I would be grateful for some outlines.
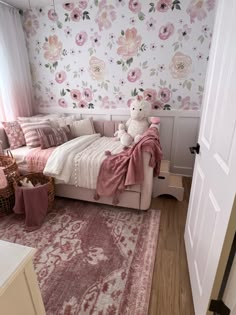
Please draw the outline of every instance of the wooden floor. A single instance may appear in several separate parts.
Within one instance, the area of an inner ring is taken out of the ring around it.
[[[175,199],[169,196],[164,196],[153,199],[151,208],[161,209],[161,218],[158,245],[154,270],[151,297],[149,308],[149,315],[194,315],[193,305],[187,265],[184,241],[184,231],[188,204],[191,182],[190,178],[184,178],[185,195],[183,201],[179,202]]]

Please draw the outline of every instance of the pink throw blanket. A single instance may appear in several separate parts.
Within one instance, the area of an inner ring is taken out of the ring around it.
[[[139,142],[126,150],[118,154],[112,156],[108,156],[103,162],[98,175],[95,199],[97,199],[101,196],[114,196],[113,203],[115,204],[119,203],[118,198],[119,194],[128,186],[142,183],[144,179],[144,174],[142,152],[147,152],[151,154],[149,165],[154,168],[154,176],[158,176],[160,171],[160,167],[162,156],[162,151],[159,139],[159,134],[157,128],[149,128],[145,133]]]
[[[16,187],[15,192],[15,205],[13,211],[18,214],[25,214],[25,223],[27,231],[32,231],[39,228],[43,222],[44,219],[47,213],[48,205],[48,186],[49,185],[45,184],[32,188],[20,187]]]
[[[55,149],[55,147],[53,147],[46,149],[36,148],[33,150],[32,150],[27,154],[26,159],[28,171],[33,172],[43,172],[44,169],[46,165],[48,159],[52,153]]]

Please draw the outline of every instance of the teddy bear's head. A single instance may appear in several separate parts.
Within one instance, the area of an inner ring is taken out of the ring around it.
[[[148,118],[151,114],[151,104],[147,101],[144,99],[136,99],[131,103],[130,108],[130,114],[131,118],[135,120],[140,120],[138,121]]]

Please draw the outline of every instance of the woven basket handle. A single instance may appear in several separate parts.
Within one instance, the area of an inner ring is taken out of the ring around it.
[[[6,150],[7,156],[13,158],[12,152],[10,150]]]

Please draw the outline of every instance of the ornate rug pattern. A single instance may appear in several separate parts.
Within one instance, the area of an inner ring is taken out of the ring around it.
[[[123,315],[127,314],[138,315],[144,315],[148,313],[148,308],[159,228],[160,210],[151,210],[144,212],[66,199],[56,198],[53,212],[49,213],[44,223],[40,229],[29,233],[24,230],[24,217],[13,214],[0,219],[0,239],[37,248],[38,250],[34,260],[34,265],[37,275],[47,315],[83,315],[87,314],[98,315]]]

